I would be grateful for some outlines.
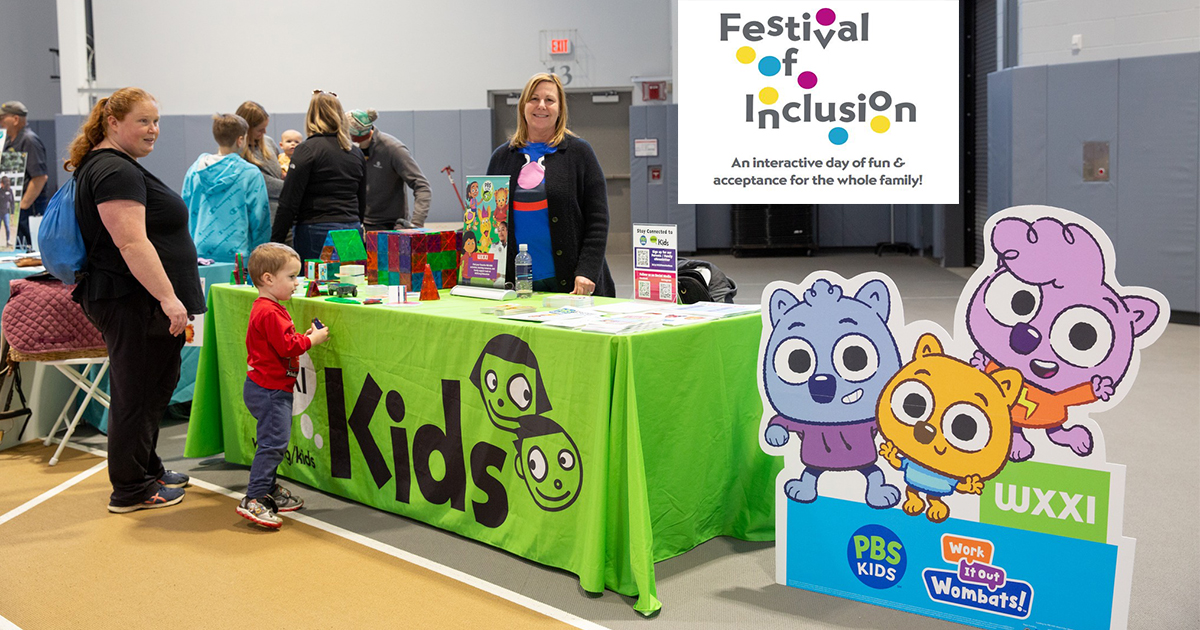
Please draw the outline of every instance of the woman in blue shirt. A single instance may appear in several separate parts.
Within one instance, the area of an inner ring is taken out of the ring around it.
[[[604,174],[590,145],[567,128],[567,110],[564,90],[557,76],[539,72],[528,81],[518,102],[518,126],[512,138],[493,152],[488,169],[488,175],[509,175],[511,195],[509,218],[508,281],[514,281],[515,257],[519,243],[526,243],[533,260],[534,290],[539,291],[615,297],[615,287],[605,260],[605,251],[608,235],[608,209]]]

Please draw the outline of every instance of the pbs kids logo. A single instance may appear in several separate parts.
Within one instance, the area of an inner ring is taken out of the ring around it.
[[[647,238],[645,235],[641,235],[640,238],[640,244],[642,245],[646,245],[647,243]]]
[[[849,540],[847,553],[850,567],[855,576],[866,586],[877,589],[885,589],[896,585],[902,578],[906,569],[907,559],[903,544],[895,533],[883,526],[872,524],[859,528]]]

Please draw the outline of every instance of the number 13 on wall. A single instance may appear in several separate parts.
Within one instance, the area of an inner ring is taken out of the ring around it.
[[[573,78],[571,71],[571,65],[547,66],[547,72],[551,74],[557,74],[559,77],[563,85],[566,86],[570,84]]]

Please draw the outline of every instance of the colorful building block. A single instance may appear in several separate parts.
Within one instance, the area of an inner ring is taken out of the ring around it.
[[[455,231],[441,231],[425,229],[405,230],[368,232],[367,237],[367,279],[369,284],[401,285],[412,289],[422,287],[424,282],[424,272],[427,267],[438,289],[452,288],[457,282],[459,232]]]

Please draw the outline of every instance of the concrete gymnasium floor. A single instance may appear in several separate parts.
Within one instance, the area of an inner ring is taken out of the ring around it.
[[[647,621],[632,609],[632,600],[608,591],[596,598],[581,592],[575,576],[523,560],[505,552],[396,516],[294,484],[308,502],[302,514],[437,562],[611,629],[655,628],[668,629],[731,627],[782,628],[951,628],[959,625],[774,584],[774,545],[718,538],[656,566],[658,593],[665,606],[655,619]],[[1124,534],[1137,539],[1129,628],[1182,629],[1200,625],[1200,572],[1196,525],[1200,512],[1200,327],[1171,324],[1153,347],[1143,351],[1140,376],[1127,398],[1110,412],[1093,415],[1104,431],[1109,461],[1127,465]],[[927,318],[950,330],[956,302],[970,270],[944,270],[934,261],[918,257],[838,252],[810,258],[735,258],[728,256],[705,256],[738,282],[738,303],[757,303],[766,284],[777,279],[798,282],[813,270],[830,269],[846,277],[877,269],[890,275],[901,291],[907,321]],[[186,422],[163,427],[158,450],[169,466],[221,487],[242,491],[247,481],[248,469],[216,459],[182,459]],[[622,256],[609,260],[622,297],[632,293],[631,266]],[[406,625],[392,602],[379,601],[380,628]],[[279,594],[303,615],[303,608],[319,604],[311,593],[293,591]],[[79,497],[91,519],[102,513],[106,496],[97,489],[96,496]],[[249,526],[232,511],[232,503],[218,520],[234,531]],[[93,432],[75,440],[103,450],[105,437]],[[166,511],[141,513],[142,519],[171,518]],[[435,619],[407,620],[412,625],[437,624]],[[14,593],[0,594],[0,615],[4,615],[3,601]],[[6,526],[0,523],[0,540],[4,539]]]

